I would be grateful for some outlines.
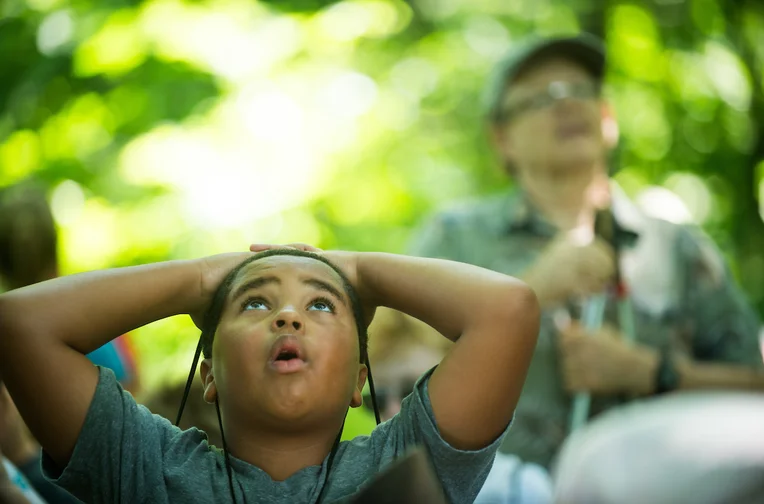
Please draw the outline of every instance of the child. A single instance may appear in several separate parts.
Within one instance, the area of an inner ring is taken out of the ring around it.
[[[213,502],[313,503],[342,501],[357,493],[380,469],[413,446],[425,445],[448,500],[459,504],[473,501],[486,476],[519,397],[536,340],[540,315],[535,295],[523,283],[504,275],[461,263],[377,253],[321,252],[305,247],[252,246],[252,253],[221,254],[198,260],[174,261],[63,277],[0,295],[0,363],[8,389],[45,451],[44,472],[86,502],[208,503]],[[91,365],[84,355],[115,337],[150,322],[178,314],[190,314],[202,331],[204,399],[218,408],[226,453],[209,447],[199,430],[181,431],[139,405],[118,385],[111,371]],[[376,306],[386,306],[420,319],[456,342],[442,363],[422,377],[395,417],[355,440],[336,444],[348,407],[360,407],[368,368],[364,365],[368,317]]]
[[[4,442],[0,442],[0,503],[7,504],[45,504],[45,502],[32,486],[29,481],[14,463],[7,458],[4,452],[5,446],[9,445],[14,448],[19,445],[23,445],[28,441],[21,431],[23,425],[4,386],[0,381],[0,435]]]
[[[29,180],[0,190],[0,291],[15,289],[57,277],[59,273],[58,235],[53,216],[42,187]],[[123,387],[135,394],[140,387],[134,354],[128,334],[124,334],[90,353],[88,357],[94,364],[112,369]]]

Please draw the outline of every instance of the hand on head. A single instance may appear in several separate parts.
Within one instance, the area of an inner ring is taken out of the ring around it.
[[[205,313],[215,293],[222,282],[231,271],[256,253],[271,249],[288,248],[311,252],[320,252],[320,249],[301,243],[294,243],[285,245],[256,244],[250,245],[250,252],[235,252],[218,254],[202,258],[197,261],[200,277],[200,292],[198,308],[190,314],[197,327],[201,329]]]
[[[328,251],[302,243],[292,243],[285,245],[263,244],[254,244],[250,245],[250,251],[255,252],[261,252],[267,250],[283,248],[291,248],[308,252],[314,252],[324,257],[340,269],[347,278],[360,297],[362,302],[366,326],[370,324],[374,316],[377,304],[363,284],[362,280],[359,276],[358,267],[358,254],[353,252],[341,251]]]
[[[198,307],[189,314],[197,327],[201,329],[206,311],[209,306],[216,291],[228,274],[241,263],[255,254],[269,250],[282,249],[292,249],[315,253],[324,257],[342,271],[358,294],[361,299],[366,326],[370,324],[374,316],[377,304],[363,284],[358,273],[358,253],[342,251],[325,251],[319,248],[303,243],[292,243],[284,245],[255,243],[249,246],[250,252],[236,252],[219,254],[202,258],[198,260],[200,279],[200,291]]]
[[[199,268],[199,301],[196,308],[190,314],[192,319],[198,328],[203,329],[203,323],[206,312],[219,286],[230,272],[236,267],[253,254],[248,252],[234,252],[214,255],[202,258],[196,261]]]

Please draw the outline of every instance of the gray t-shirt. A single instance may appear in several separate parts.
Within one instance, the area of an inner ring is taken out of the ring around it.
[[[46,454],[43,458],[43,471],[46,476],[87,503],[129,503],[176,504],[227,503],[231,500],[223,452],[208,444],[204,433],[194,428],[182,431],[136,402],[117,382],[112,371],[101,367],[99,382],[85,421],[68,465],[61,471]],[[472,503],[484,482],[504,434],[487,447],[477,451],[464,451],[453,448],[440,436],[432,411],[427,386],[431,371],[420,378],[412,394],[403,401],[401,411],[393,418],[377,427],[370,436],[360,436],[340,444],[324,493],[322,502],[342,502],[357,493],[385,466],[414,447],[424,445],[430,454],[436,474],[449,501],[455,504]],[[231,457],[237,503],[290,504],[315,503],[326,477],[328,456],[321,465],[304,468],[284,481],[273,481],[264,471],[244,461]]]

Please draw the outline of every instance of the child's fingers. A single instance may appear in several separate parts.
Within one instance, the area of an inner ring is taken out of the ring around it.
[[[259,252],[267,250],[276,249],[283,249],[296,248],[288,245],[266,244],[251,244],[250,247],[250,251],[255,252]]]
[[[260,252],[266,250],[268,250],[274,248],[283,248],[283,247],[275,245],[265,244],[251,244],[249,248],[250,252]]]
[[[286,245],[288,246],[286,247],[291,247],[296,248],[300,250],[312,252],[322,252],[322,249],[303,243],[291,243]]]
[[[302,243],[291,243],[286,245],[266,244],[254,244],[250,245],[250,251],[255,252],[260,252],[265,250],[276,249],[284,249],[291,248],[305,251],[314,252],[321,252],[322,249],[306,244]]]

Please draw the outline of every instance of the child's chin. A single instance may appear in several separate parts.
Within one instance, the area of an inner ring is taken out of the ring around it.
[[[295,397],[292,401],[277,402],[271,405],[270,409],[271,416],[282,424],[278,426],[288,430],[315,429],[317,425],[330,422],[336,421],[337,413],[328,409],[326,403],[322,400],[318,394],[313,393],[305,397],[299,398]]]
[[[311,417],[315,416],[315,411],[316,405],[313,404],[312,398],[307,395],[300,396],[293,396],[287,400],[283,399],[270,402],[268,406],[269,413],[278,420],[286,423],[293,424],[298,427],[302,423],[310,421]]]

